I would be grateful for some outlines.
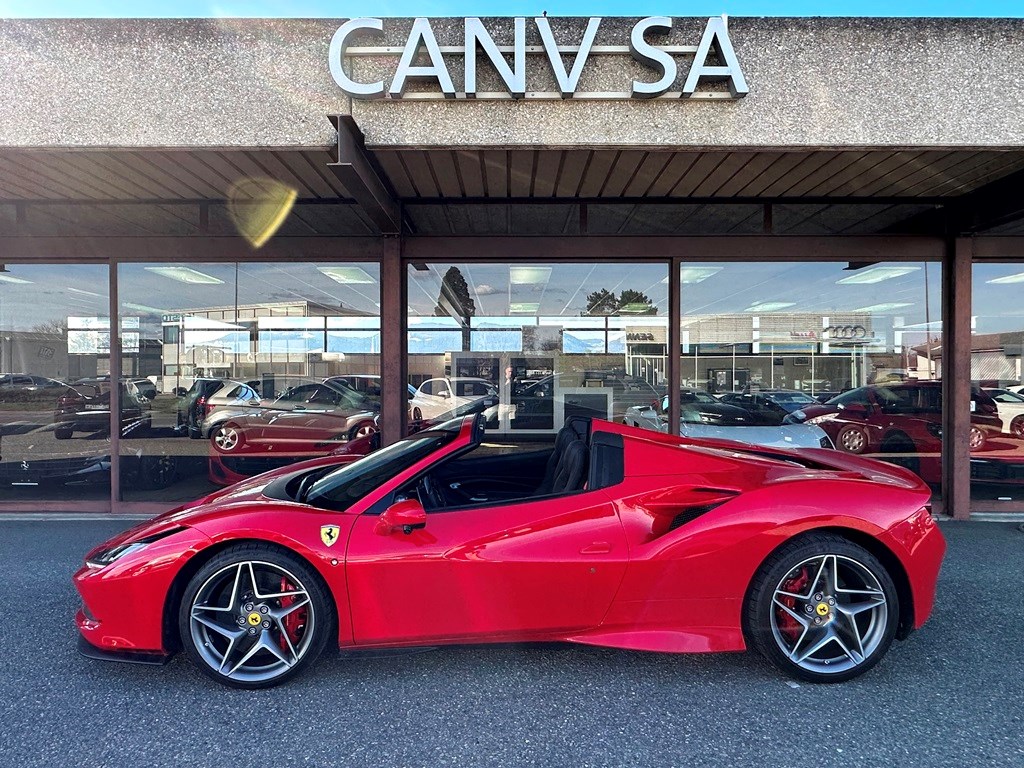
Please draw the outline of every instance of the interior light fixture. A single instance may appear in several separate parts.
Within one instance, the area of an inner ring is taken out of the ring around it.
[[[535,302],[518,302],[518,303],[509,303],[509,310],[510,314],[535,314],[539,309],[539,303]]]
[[[903,276],[914,272],[921,269],[917,266],[901,266],[897,267],[874,267],[863,270],[842,278],[836,281],[837,284],[875,284],[887,280]]]
[[[912,303],[904,302],[892,302],[888,303],[882,303],[859,308],[852,310],[854,312],[877,313],[908,307],[913,305]]]
[[[341,284],[375,284],[376,280],[367,272],[363,268],[356,266],[328,266],[324,267],[317,267],[318,271],[335,281]]]
[[[724,269],[719,266],[685,266],[680,268],[679,277],[681,283],[686,284],[690,284],[699,283],[715,275]],[[668,282],[667,277],[663,282]]]
[[[526,285],[545,284],[549,281],[552,271],[552,267],[528,266],[509,266],[510,283],[514,285]]]
[[[224,281],[191,268],[176,266],[170,266],[166,267],[145,267],[145,270],[188,284],[223,284]]]
[[[754,303],[743,311],[746,312],[771,312],[795,306],[795,302],[771,301],[764,301]]]
[[[15,284],[30,284],[33,282],[28,280],[21,278],[16,277],[5,272],[0,272],[0,282],[5,282]]]
[[[988,284],[1012,284],[1024,282],[1024,272],[1014,274],[1000,277],[985,281]]]

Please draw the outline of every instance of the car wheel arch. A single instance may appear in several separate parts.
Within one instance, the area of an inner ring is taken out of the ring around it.
[[[799,539],[817,534],[838,536],[863,548],[880,561],[892,579],[897,591],[900,611],[896,634],[896,639],[903,640],[913,631],[915,614],[914,599],[909,577],[899,557],[884,542],[867,532],[843,526],[824,526],[803,530],[780,541],[763,559],[752,572],[745,591],[742,605],[746,606],[750,598],[758,574],[763,566],[782,548]],[[742,630],[746,644],[750,647],[751,628],[747,626],[746,612],[744,609]]]
[[[330,632],[338,639],[339,613],[343,608],[339,603],[339,598],[315,562],[305,554],[297,549],[272,540],[248,537],[238,537],[218,540],[193,554],[182,566],[174,577],[165,597],[161,618],[163,645],[166,652],[173,654],[183,649],[178,629],[178,615],[179,607],[189,583],[204,565],[221,553],[237,546],[256,545],[270,547],[300,560],[307,565],[321,582],[321,585],[332,598],[333,611],[330,618],[332,625]]]

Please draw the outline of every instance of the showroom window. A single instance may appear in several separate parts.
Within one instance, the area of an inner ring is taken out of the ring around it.
[[[1024,285],[1024,264],[1018,263],[977,263],[973,265],[972,292],[971,376],[977,398],[979,389],[987,404],[994,406],[998,428],[987,428],[982,435],[973,435],[971,458],[971,486],[972,506],[980,511],[998,511],[1003,503],[1024,501],[1024,367],[1024,307],[1020,300]]]
[[[416,389],[409,402],[409,429],[415,430],[458,414],[482,412],[492,433],[524,439],[549,439],[573,414],[623,421],[637,408],[648,407],[666,393],[666,353],[668,318],[668,263],[525,263],[414,264],[408,268],[408,372],[410,385]]]
[[[375,263],[257,263],[121,264],[117,275],[122,326],[133,328],[133,335],[122,332],[122,373],[126,384],[122,393],[121,494],[125,501],[185,501],[262,471],[333,452],[358,451],[376,430],[380,404],[380,307],[379,266]]]
[[[36,499],[76,505],[77,510],[90,503],[109,506],[110,490],[110,340],[107,266],[52,264],[8,264],[0,269],[0,484],[3,488],[3,501],[18,503]],[[127,345],[138,345],[138,329],[131,319],[124,320],[121,335]]]
[[[942,436],[940,264],[934,263],[814,263],[747,262],[741,263],[685,263],[680,266],[681,340],[680,433],[687,436],[722,438],[782,447],[819,446],[877,458],[904,466],[919,474],[937,493],[940,489]],[[640,426],[667,431],[668,399],[641,415]],[[980,429],[988,429],[983,406],[976,416]]]

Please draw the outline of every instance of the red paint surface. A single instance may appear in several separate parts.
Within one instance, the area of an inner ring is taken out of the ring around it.
[[[375,647],[432,643],[551,639],[676,653],[743,650],[741,615],[745,593],[764,558],[791,537],[816,529],[844,530],[873,538],[891,552],[906,571],[913,594],[915,627],[924,623],[930,613],[945,541],[925,510],[930,489],[908,470],[829,450],[767,451],[771,458],[717,442],[717,447],[606,422],[594,422],[593,429],[623,435],[626,478],[617,486],[565,496],[428,513],[424,529],[385,531],[367,510],[426,467],[470,445],[472,430],[469,420],[457,439],[340,513],[265,498],[261,491],[269,480],[305,468],[352,460],[346,456],[318,458],[245,481],[133,529],[104,546],[179,526],[183,529],[104,569],[82,568],[74,580],[93,620],[79,614],[78,627],[89,641],[102,648],[162,649],[161,619],[170,583],[189,560],[211,547],[239,540],[271,541],[304,557],[321,575],[336,600],[340,646]],[[672,519],[689,508],[718,505],[672,531]],[[328,548],[319,537],[325,523],[341,527],[337,543]],[[795,465],[790,457],[814,466]]]

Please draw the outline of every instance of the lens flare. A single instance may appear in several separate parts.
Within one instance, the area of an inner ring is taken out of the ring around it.
[[[237,230],[254,248],[260,248],[273,236],[288,216],[297,198],[296,190],[276,180],[267,178],[247,178],[233,184],[229,190],[227,202],[228,211]]]

